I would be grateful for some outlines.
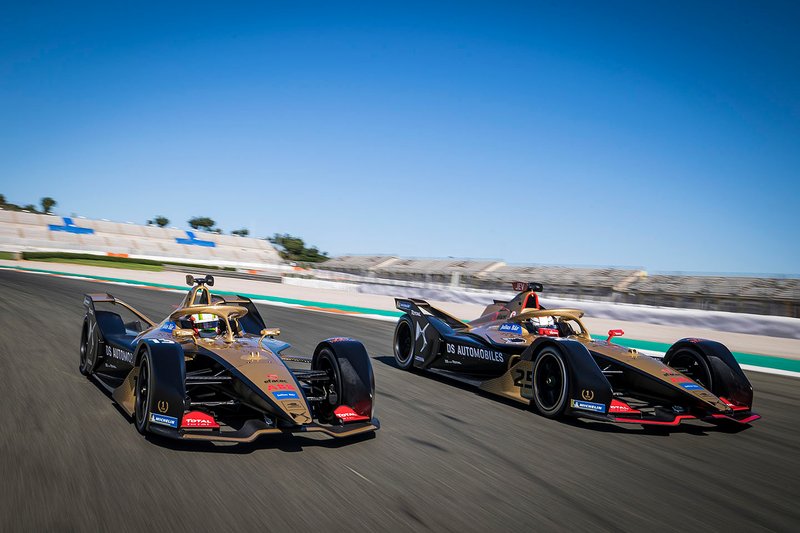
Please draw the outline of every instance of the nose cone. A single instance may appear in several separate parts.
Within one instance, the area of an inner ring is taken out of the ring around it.
[[[312,419],[308,405],[299,384],[290,371],[279,357],[272,353],[264,350],[259,350],[255,356],[251,354],[237,368],[262,394],[267,397],[274,413],[299,425],[310,423]]]

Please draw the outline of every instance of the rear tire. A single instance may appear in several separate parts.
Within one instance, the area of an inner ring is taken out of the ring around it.
[[[139,372],[136,380],[135,401],[135,413],[134,420],[137,431],[141,434],[146,434],[148,421],[150,414],[150,394],[152,381],[151,379],[149,355],[146,351],[142,356],[139,366]]]
[[[534,364],[532,377],[533,385],[533,397],[536,408],[542,416],[553,419],[561,416],[566,409],[569,386],[569,376],[565,359],[558,349],[551,347],[545,347],[539,354]]]
[[[97,366],[98,361],[99,341],[99,336],[97,333],[96,326],[92,329],[88,320],[84,322],[82,330],[80,348],[80,359],[79,370],[81,374],[88,377],[93,373]]]
[[[704,355],[699,352],[689,348],[682,348],[664,358],[663,363],[684,374],[714,394],[717,394],[714,389],[714,382],[709,364]]]
[[[395,360],[398,367],[404,370],[409,370],[413,368],[414,352],[415,339],[413,333],[413,322],[407,315],[403,315],[399,320],[396,326],[393,343]]]

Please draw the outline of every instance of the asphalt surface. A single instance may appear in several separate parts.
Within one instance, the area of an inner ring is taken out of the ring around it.
[[[86,530],[119,531],[321,530],[450,531],[690,531],[800,531],[800,379],[751,373],[756,408],[765,418],[738,434],[695,428],[657,432],[593,423],[550,421],[519,407],[438,378],[407,373],[394,367],[391,355],[392,323],[270,306],[258,306],[268,325],[280,327],[294,354],[310,354],[319,339],[343,335],[362,339],[373,359],[377,390],[376,412],[383,426],[374,438],[346,441],[303,437],[262,439],[251,445],[221,446],[143,438],[99,386],[77,373],[83,292],[109,291],[155,319],[166,315],[181,298],[176,293],[3,271],[0,282],[0,531]]]

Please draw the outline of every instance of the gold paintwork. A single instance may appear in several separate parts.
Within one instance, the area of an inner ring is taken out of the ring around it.
[[[286,367],[283,359],[261,343],[266,336],[277,336],[281,331],[277,328],[267,328],[261,331],[262,336],[243,333],[237,327],[235,336],[229,322],[248,313],[247,308],[234,304],[242,300],[227,301],[208,293],[209,302],[216,298],[219,303],[212,305],[184,305],[192,300],[200,287],[194,287],[184,299],[180,308],[174,311],[161,324],[156,324],[117,299],[98,301],[112,301],[129,309],[152,326],[139,335],[148,334],[149,338],[176,340],[181,343],[188,359],[198,350],[210,350],[242,374],[253,386],[269,396],[274,404],[270,409],[283,411],[306,431],[319,431],[338,437],[374,430],[376,426],[370,425],[343,432],[332,432],[322,426],[314,426],[310,409],[291,370]],[[225,334],[214,338],[198,338],[191,329],[154,330],[189,314],[208,313],[217,315],[228,324]],[[113,391],[112,397],[129,416],[133,416],[135,409],[135,383],[138,377],[138,367],[134,367],[120,386]],[[273,433],[291,433],[291,430],[277,429],[258,430],[247,438],[208,435],[184,434],[183,438],[238,442],[250,442],[262,434]],[[299,397],[290,401],[275,397],[274,392],[295,391]],[[269,390],[271,386],[281,385],[288,388]],[[271,383],[267,383],[266,376],[274,376]]]
[[[618,364],[639,370],[677,390],[693,396],[699,401],[720,412],[729,412],[729,407],[704,387],[694,390],[688,390],[681,387],[680,382],[694,382],[688,377],[666,365],[659,360],[639,354],[637,350],[624,347],[608,341],[595,341],[581,320],[585,312],[578,309],[539,309],[525,307],[532,291],[528,290],[520,293],[509,302],[497,302],[488,306],[480,317],[465,324],[467,328],[465,332],[482,337],[490,343],[508,346],[507,339],[515,337],[523,340],[516,345],[524,348],[528,346],[541,335],[529,333],[523,326],[522,334],[498,331],[501,324],[508,323],[522,324],[530,318],[551,317],[556,321],[568,321],[576,332],[567,338],[580,342],[589,350],[605,357]],[[502,376],[485,381],[479,386],[481,390],[527,404],[532,401],[532,366],[530,361],[520,361],[519,356],[509,358],[509,368]],[[589,391],[588,395],[594,396],[594,391]]]
[[[123,409],[128,416],[133,416],[135,407],[135,385],[138,378],[139,371],[139,367],[134,367],[126,377],[122,384],[113,391],[112,396],[113,400]]]
[[[180,342],[187,340],[196,340],[195,334],[193,329],[185,328],[175,328],[172,333],[173,337],[175,337]]]
[[[280,335],[280,328],[266,328],[261,330],[261,337],[259,340],[259,346],[267,336],[273,338]]]

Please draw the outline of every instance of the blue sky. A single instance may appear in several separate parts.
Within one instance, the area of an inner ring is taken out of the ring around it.
[[[212,216],[226,232],[244,226],[257,236],[288,231],[334,255],[388,253],[406,256],[498,258],[511,263],[642,266],[652,271],[750,272],[800,274],[797,204],[800,194],[800,43],[796,36],[800,7],[794,2],[733,2],[363,3],[327,1],[267,3],[17,3],[5,7],[0,24],[0,192],[16,203],[31,203],[48,194],[59,201],[56,213],[141,222],[161,213],[181,228],[192,215]]]

